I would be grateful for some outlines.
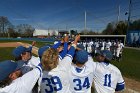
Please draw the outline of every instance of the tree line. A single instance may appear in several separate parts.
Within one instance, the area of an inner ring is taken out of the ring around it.
[[[0,16],[0,37],[32,37],[33,35],[34,30],[35,30],[31,25],[27,24],[20,24],[16,26],[11,23],[8,19],[8,18],[4,16]]]
[[[97,34],[106,35],[126,35],[127,33],[127,31],[132,30],[132,31],[139,30],[140,32],[140,19],[137,20],[133,21],[132,20],[129,24],[129,28],[128,25],[128,21],[120,21],[116,23],[117,22],[113,22],[109,23],[108,24],[105,29],[101,32],[99,33],[100,32],[96,32],[89,30],[85,30],[81,31],[81,34],[92,35],[99,35]]]
[[[8,19],[7,17],[1,16],[0,17],[0,37],[33,37],[33,32],[35,31],[35,27],[34,29],[31,25],[27,24],[20,24],[16,26],[11,23]],[[113,22],[109,23],[108,24],[105,29],[101,32],[94,31],[90,30],[84,30],[80,31],[80,34],[89,35],[96,35],[100,34],[107,35],[126,35],[127,31],[130,30],[140,30],[140,19],[134,21],[131,21],[129,24],[129,28],[128,26],[128,22],[126,21]],[[77,32],[78,31],[71,30],[72,35],[73,34],[76,34]]]

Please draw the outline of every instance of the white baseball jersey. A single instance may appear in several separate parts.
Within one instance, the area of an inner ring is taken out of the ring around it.
[[[33,68],[35,68],[40,62],[40,58],[38,57],[32,56],[30,60],[28,61],[27,65]]]
[[[10,85],[0,89],[0,93],[32,93],[32,89],[36,83],[42,72],[42,70],[38,65],[37,68],[35,68],[31,71],[25,74],[21,77],[20,77],[13,81]]]
[[[93,62],[92,58],[89,58],[88,60],[83,67],[79,68],[75,65],[73,64],[72,63],[70,70],[71,68],[71,72],[69,77],[70,81],[70,91],[73,93],[91,93],[91,88],[93,80],[95,70],[96,66],[96,64],[97,63]]]
[[[68,78],[69,78],[68,75],[69,75],[67,70],[65,68],[58,65],[56,68],[48,72],[49,71],[43,71],[43,75],[41,83],[41,93],[57,93],[55,92],[60,93],[70,93],[69,90],[69,86],[70,86]]]
[[[118,90],[122,89],[123,86],[124,88],[124,81],[121,74],[120,70],[116,67],[114,65],[105,63],[104,62],[98,63],[97,61],[96,66],[94,77],[94,85],[97,93],[114,93],[116,88]]]
[[[118,58],[121,50],[121,44],[119,43],[115,44],[117,45],[116,51],[116,55]]]
[[[40,59],[41,58],[37,57],[32,56],[30,60],[28,62],[24,62],[26,63],[22,66],[25,66],[24,71],[22,71],[23,73],[24,74],[30,71],[37,66],[38,66],[39,62],[40,64]]]
[[[111,42],[107,42],[105,45],[107,50],[110,50],[111,44]]]
[[[67,69],[71,63],[72,62],[72,58],[68,56],[66,56],[65,58],[64,56],[64,60],[63,58],[61,62],[60,61],[57,67],[48,72],[49,71],[43,71],[42,81],[40,87],[41,85],[41,93],[57,93],[55,92],[60,93],[70,93],[69,90],[70,83],[69,82],[69,70]]]

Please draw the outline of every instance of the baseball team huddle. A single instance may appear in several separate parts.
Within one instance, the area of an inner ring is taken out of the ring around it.
[[[77,42],[80,40],[80,35],[77,35],[73,41],[69,43],[69,39],[66,35],[63,40],[59,41],[53,45],[49,45],[43,46],[38,50],[38,57],[33,56],[31,52],[32,51],[32,47],[35,43],[33,41],[32,46],[29,47],[19,46],[14,49],[12,53],[15,58],[15,61],[9,60],[7,60],[0,62],[0,93],[91,93],[91,88],[93,85],[94,89],[94,93],[113,93],[116,91],[120,91],[122,92],[125,88],[125,83],[120,71],[117,67],[111,64],[111,59],[112,61],[113,56],[112,52],[106,49],[105,50],[101,50],[96,52],[95,58],[93,61],[93,57],[84,49],[86,48]]]

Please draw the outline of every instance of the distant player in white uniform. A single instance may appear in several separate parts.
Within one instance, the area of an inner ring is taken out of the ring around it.
[[[42,57],[41,59],[44,65],[45,63],[46,67],[45,71],[43,71],[42,81],[40,86],[41,88],[41,93],[71,93],[69,87],[70,87],[69,78],[69,69],[68,71],[69,66],[72,62],[73,56],[75,51],[76,45],[80,38],[80,36],[77,36],[75,39],[75,40],[67,54],[68,55],[61,60],[63,61],[58,61],[58,57],[59,53],[55,49],[51,48],[44,52]]]
[[[96,60],[100,62],[98,63],[97,61],[96,66],[96,67],[94,75],[94,83],[95,89],[97,93],[114,93],[116,91],[120,91],[124,89],[125,85],[124,79],[123,78],[119,69],[113,65],[108,62],[110,62],[112,58],[112,54],[111,52],[107,50],[104,50],[100,52],[99,52],[97,57],[96,55]]]
[[[116,46],[116,53],[117,61],[119,61],[120,56],[121,46],[120,41],[117,41]]]
[[[105,45],[105,49],[110,51],[111,44],[110,40],[108,40]]]

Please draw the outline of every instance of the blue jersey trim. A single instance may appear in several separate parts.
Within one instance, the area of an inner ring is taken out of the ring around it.
[[[62,57],[59,55],[60,60],[62,60]]]
[[[120,84],[121,83],[117,83],[117,85],[115,91],[120,91],[124,89],[125,87],[124,83]]]
[[[38,68],[40,72],[40,78],[41,76],[42,71],[41,66],[38,65],[36,68]]]
[[[120,83],[116,83],[119,85],[121,85],[125,83],[124,81]]]
[[[73,57],[71,55],[67,54],[66,56],[69,56],[73,61]]]
[[[75,68],[78,73],[80,73],[83,69],[77,67]]]

